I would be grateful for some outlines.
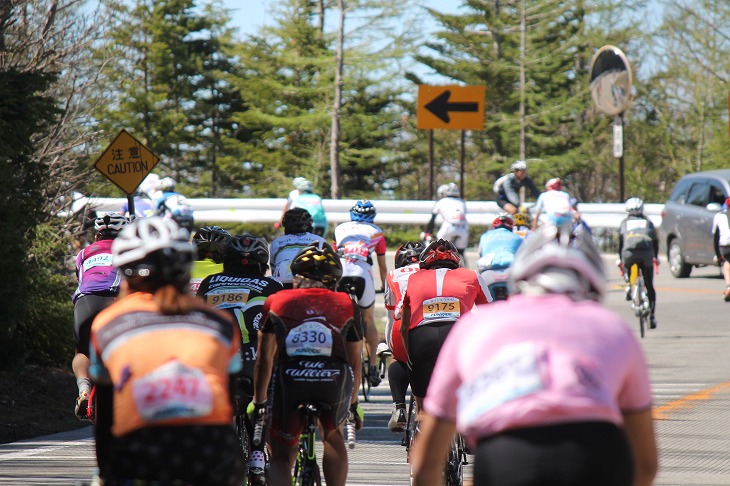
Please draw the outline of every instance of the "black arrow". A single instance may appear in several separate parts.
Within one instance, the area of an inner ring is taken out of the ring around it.
[[[478,102],[453,102],[449,103],[449,99],[451,94],[451,90],[447,90],[425,105],[425,108],[442,121],[446,123],[450,122],[449,112],[478,112]]]

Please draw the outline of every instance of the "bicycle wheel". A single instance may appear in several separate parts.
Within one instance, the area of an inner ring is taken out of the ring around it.
[[[363,352],[362,363],[362,374],[361,381],[363,397],[365,402],[369,402],[370,394],[371,387],[369,379],[369,360]]]
[[[245,416],[242,414],[236,414],[234,417],[234,431],[237,437],[240,448],[240,451],[242,455],[244,467],[244,486],[249,485],[249,468],[250,446],[248,432],[245,423]]]
[[[404,444],[406,448],[407,459],[407,463],[410,463],[410,451],[415,438],[417,427],[417,407],[415,398],[411,393],[406,426],[404,434]]]
[[[463,482],[463,468],[465,452],[465,448],[463,438],[460,434],[456,434],[452,440],[451,446],[445,466],[444,472],[445,480],[445,484],[448,486],[462,486]]]

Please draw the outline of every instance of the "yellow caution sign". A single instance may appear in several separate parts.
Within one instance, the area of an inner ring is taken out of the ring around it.
[[[132,195],[143,180],[154,168],[159,161],[159,157],[152,152],[124,129],[119,134],[98,159],[94,165],[95,168],[128,195]]]

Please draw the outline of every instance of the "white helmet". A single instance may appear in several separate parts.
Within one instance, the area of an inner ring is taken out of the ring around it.
[[[155,216],[137,220],[123,229],[112,245],[113,265],[121,269],[123,274],[128,277],[139,276],[143,277],[160,278],[163,282],[181,284],[189,281],[192,264],[195,254],[195,246],[189,242],[189,232],[170,219]]]
[[[307,192],[312,192],[314,188],[312,182],[302,177],[298,177],[293,180],[293,184],[294,188],[300,191]]]
[[[455,183],[451,182],[452,183],[444,184],[438,187],[437,192],[438,197],[459,197],[460,193],[458,186]]]
[[[600,300],[605,292],[606,286],[606,278],[602,258],[591,237],[587,232],[575,232],[567,246],[558,240],[558,229],[552,225],[542,225],[534,233],[527,237],[515,255],[515,259],[510,269],[510,284],[514,293],[549,293],[564,294],[576,300]]]
[[[632,197],[627,200],[625,204],[625,208],[627,213],[631,215],[642,215],[643,213],[644,203],[640,198],[636,197]]]
[[[139,187],[139,191],[149,196],[158,191],[159,191],[160,179],[159,175],[152,173],[146,176],[144,180],[140,183]]]
[[[176,187],[176,183],[174,179],[170,177],[165,177],[159,181],[159,189],[165,192],[172,192],[174,191]]]
[[[514,171],[523,170],[527,170],[527,165],[526,161],[522,160],[516,160],[511,166],[511,170]]]
[[[96,218],[94,223],[95,229],[98,233],[114,234],[119,232],[125,226],[130,222],[121,212],[110,212]]]

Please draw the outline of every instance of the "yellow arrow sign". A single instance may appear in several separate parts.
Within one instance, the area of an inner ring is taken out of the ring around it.
[[[132,195],[144,178],[152,171],[159,161],[159,157],[152,152],[124,129],[119,134],[97,160],[94,167],[127,194]]]
[[[418,85],[417,129],[446,129],[469,130],[482,130],[484,123],[484,110],[486,86],[462,86],[454,85],[440,86]]]

